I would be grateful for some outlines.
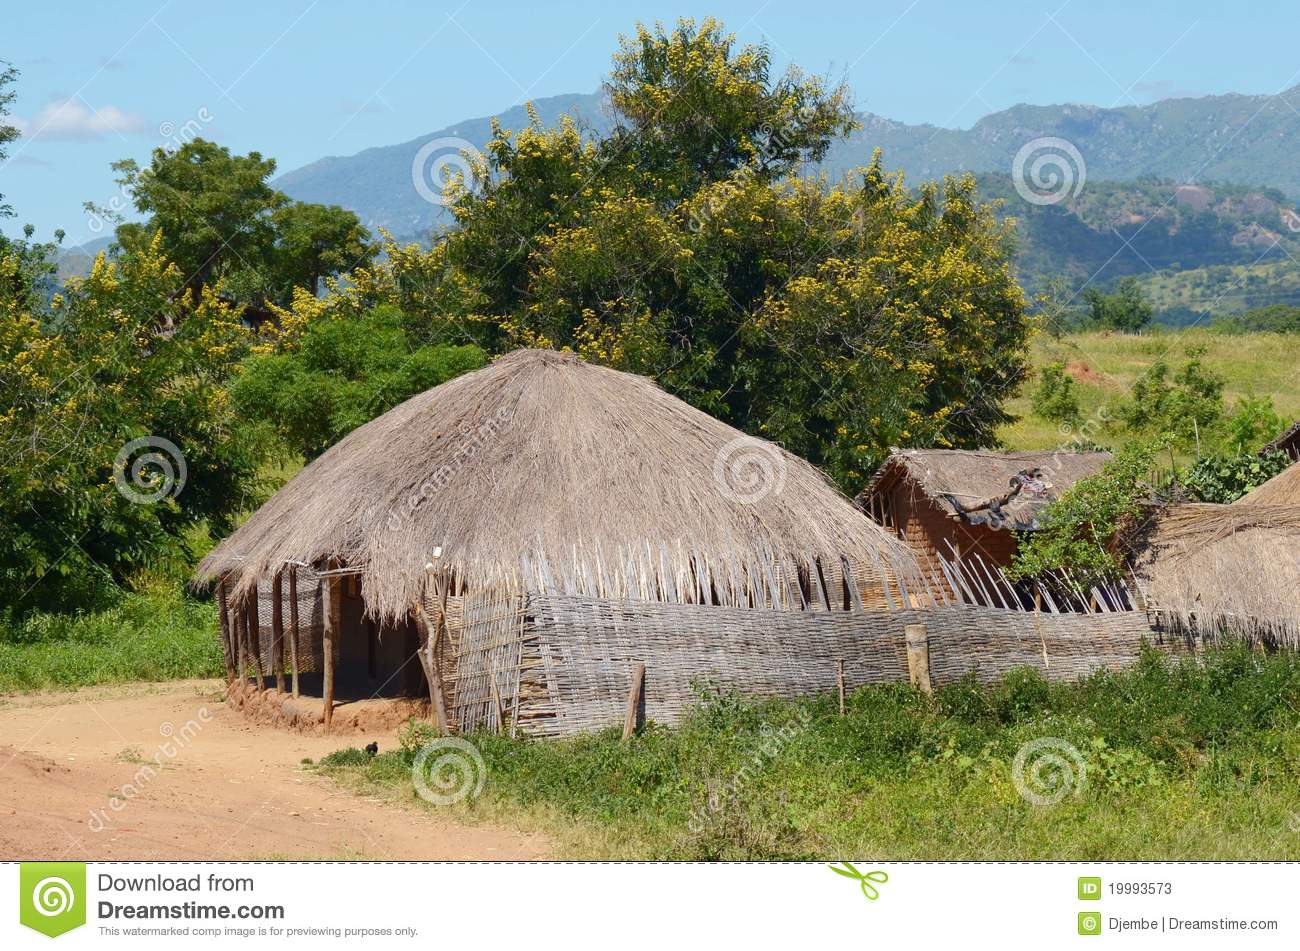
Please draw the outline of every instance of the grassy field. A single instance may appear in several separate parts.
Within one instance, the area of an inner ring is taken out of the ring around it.
[[[212,603],[193,600],[176,584],[158,584],[140,592],[122,592],[113,605],[96,611],[68,613],[33,612],[19,619],[0,618],[0,692],[76,687],[104,683],[218,676],[223,670],[216,612]]]
[[[413,729],[402,748],[371,758],[359,749],[341,750],[315,767],[357,791],[388,796],[409,806],[542,829],[573,858],[802,859],[871,855],[883,859],[1300,859],[1300,658],[1292,653],[1264,657],[1236,648],[1210,655],[1204,664],[1174,662],[1153,653],[1122,674],[1100,673],[1079,684],[1050,685],[1028,670],[990,688],[962,682],[927,698],[906,686],[875,686],[855,692],[842,719],[830,697],[794,703],[754,703],[712,696],[678,729],[652,727],[625,745],[613,731],[593,737],[543,742],[484,735],[471,737],[484,758],[486,783],[482,796],[450,806],[432,807],[414,795],[411,763],[429,733]],[[1017,779],[1017,755],[1027,757]]]
[[[1031,345],[1031,361],[1035,369],[1059,360],[1067,364],[1080,385],[1081,404],[1085,420],[1101,406],[1127,394],[1133,383],[1150,365],[1163,356],[1174,368],[1182,362],[1189,347],[1206,347],[1203,364],[1226,378],[1225,402],[1229,410],[1242,395],[1270,396],[1278,413],[1285,419],[1300,419],[1300,339],[1297,335],[1265,334],[1227,335],[1204,329],[1177,330],[1160,328],[1142,336],[1099,332],[1068,335],[1058,340],[1043,332],[1036,335]],[[1063,440],[1057,425],[1032,414],[1028,395],[1035,383],[1032,378],[1008,407],[1020,420],[1003,428],[999,435],[1008,448],[1031,450],[1056,448]],[[1112,432],[1095,437],[1101,444],[1117,446],[1124,442],[1124,433]]]

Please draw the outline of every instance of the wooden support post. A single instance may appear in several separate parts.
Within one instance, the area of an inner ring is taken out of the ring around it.
[[[639,725],[639,714],[642,703],[646,667],[645,663],[637,663],[633,670],[629,690],[622,737],[625,742],[632,737]]]
[[[499,735],[504,734],[504,708],[499,690],[497,679],[497,672],[494,667],[490,673],[490,693],[494,707],[496,724],[496,731]]]
[[[325,610],[323,638],[323,683],[324,729],[328,735],[331,729],[334,700],[334,681],[335,643],[338,636],[340,597],[339,579],[335,576],[328,576],[325,580],[327,591]]]
[[[281,572],[277,571],[273,576],[272,587],[272,661],[277,690],[282,696],[285,691],[284,662],[284,643],[283,614],[282,605],[283,597]]]
[[[910,682],[926,694],[932,693],[929,662],[928,634],[925,624],[909,624],[904,627]]]
[[[263,690],[263,668],[261,655],[260,626],[258,611],[257,588],[254,586],[242,605],[245,621],[246,649],[250,656],[250,676],[254,678],[254,683],[257,690]]]
[[[421,604],[414,604],[412,609],[420,639],[419,656],[428,686],[431,706],[436,728],[441,735],[448,734],[448,723],[440,667],[440,651],[441,632],[445,623],[441,612],[432,629]]]
[[[297,566],[290,566],[289,572],[290,624],[291,629],[290,638],[290,658],[292,666],[292,694],[295,699],[299,697],[299,618],[297,594]]]
[[[230,611],[230,620],[235,658],[237,678],[240,684],[241,692],[247,685],[248,660],[244,642],[245,638],[244,629],[246,622],[242,606],[235,604]]]
[[[219,613],[219,620],[223,646],[223,658],[227,684],[233,684],[235,677],[235,650],[230,615],[227,603],[226,583],[224,578],[218,583],[217,594]]]
[[[845,697],[845,688],[844,665],[843,660],[837,660],[837,675],[839,706],[839,713],[840,717],[844,717],[846,712]]]

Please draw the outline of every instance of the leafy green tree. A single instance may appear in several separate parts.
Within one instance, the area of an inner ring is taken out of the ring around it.
[[[143,223],[122,223],[117,229],[118,242],[126,249],[139,249],[161,231],[163,253],[183,271],[185,289],[195,294],[221,280],[225,294],[242,303],[289,303],[295,286],[316,293],[322,280],[367,264],[373,257],[369,234],[354,214],[339,207],[293,202],[269,184],[277,163],[257,152],[237,156],[228,149],[199,137],[175,149],[155,148],[148,168],[128,159],[113,164],[120,185],[131,194],[136,210],[149,217]],[[94,209],[109,218],[113,212]]]
[[[1117,553],[1119,535],[1141,514],[1141,503],[1150,490],[1147,481],[1154,455],[1152,447],[1134,443],[1125,447],[1097,473],[1080,480],[1068,488],[1048,508],[1042,516],[1040,530],[1022,535],[1009,576],[1016,579],[1044,576],[1065,571],[1080,585],[1092,585],[1113,576],[1121,568]]]
[[[681,21],[674,30],[639,28],[617,54],[610,84],[616,131],[598,142],[584,137],[571,121],[547,130],[535,119],[515,133],[497,129],[472,177],[483,186],[453,191],[451,206],[458,224],[429,255],[403,252],[387,272],[357,275],[357,294],[341,293],[339,307],[355,312],[355,298],[393,302],[424,317],[434,338],[449,326],[493,352],[523,345],[568,348],[591,360],[652,376],[673,393],[747,431],[773,438],[829,470],[845,489],[854,490],[893,444],[989,446],[1007,415],[1002,405],[1026,374],[1024,299],[1011,271],[1011,234],[974,195],[973,179],[955,179],[912,192],[874,160],[853,182],[834,186],[795,177],[799,161],[823,155],[833,138],[853,126],[847,94],[794,72],[772,77],[765,47],[738,47],[717,23]],[[411,307],[412,287],[427,304]]]
[[[272,214],[272,226],[275,236],[272,260],[273,300],[288,301],[294,287],[301,287],[313,294],[317,293],[324,278],[350,271],[371,261],[375,253],[369,234],[355,214],[336,205],[295,202],[277,208]]]
[[[671,30],[659,23],[652,29],[638,23],[634,36],[623,36],[605,89],[620,121],[610,143],[612,154],[629,154],[667,198],[682,198],[743,168],[770,181],[793,171],[800,162],[821,160],[831,142],[856,128],[850,95],[844,83],[829,89],[816,77],[807,77],[794,67],[774,77],[768,46],[739,45],[718,20],[706,18],[697,26],[693,20],[680,19]]]
[[[1255,453],[1279,434],[1285,426],[1285,422],[1275,410],[1271,396],[1258,397],[1251,393],[1239,398],[1233,412],[1225,421],[1225,439],[1228,449],[1235,453]]]
[[[268,252],[274,242],[273,212],[287,203],[287,198],[268,184],[277,164],[256,151],[242,157],[213,142],[197,138],[176,149],[155,148],[148,168],[129,158],[112,164],[119,176],[118,184],[131,194],[137,212],[149,216],[146,222],[119,225],[116,238],[124,248],[137,249],[151,241],[157,231],[163,234],[162,253],[182,271],[185,289],[200,290],[220,278],[245,270],[256,272],[266,267]]]
[[[269,420],[286,447],[310,460],[357,427],[416,394],[487,363],[486,353],[474,346],[410,346],[404,330],[405,317],[393,307],[378,307],[356,319],[321,319],[307,327],[291,351],[257,354],[248,359],[232,389],[234,403],[241,414]]]
[[[0,441],[7,462],[0,470],[0,605],[22,610],[48,603],[70,608],[91,593],[173,558],[185,558],[188,533],[205,522],[217,535],[229,529],[235,514],[261,498],[257,470],[266,452],[254,426],[233,412],[223,383],[246,346],[246,334],[233,310],[209,290],[179,318],[183,274],[162,255],[160,236],[142,249],[128,251],[116,262],[99,255],[88,277],[72,281],[52,302],[48,323],[32,312],[23,298],[0,290]],[[14,254],[0,252],[0,274],[20,266]]]
[[[1089,309],[1089,321],[1094,327],[1136,334],[1152,320],[1153,309],[1142,294],[1141,287],[1135,277],[1125,277],[1118,282],[1115,292],[1107,294],[1095,288],[1088,288],[1083,295]]]
[[[1223,413],[1224,377],[1204,367],[1200,358],[1205,352],[1205,347],[1188,349],[1188,360],[1171,375],[1170,367],[1164,359],[1157,359],[1134,384],[1129,399],[1120,406],[1117,416],[1131,432],[1157,436],[1168,435],[1179,448],[1201,447],[1213,437],[1214,428],[1220,423]]]
[[[1072,377],[1066,372],[1064,363],[1054,362],[1040,369],[1037,384],[1031,396],[1031,403],[1036,414],[1053,422],[1077,425],[1081,415],[1077,385]]]

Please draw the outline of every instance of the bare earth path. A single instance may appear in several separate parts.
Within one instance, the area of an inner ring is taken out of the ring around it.
[[[397,744],[392,734],[346,739],[302,735],[250,724],[224,704],[219,681],[191,681],[166,684],[138,684],[64,692],[0,697],[0,860],[43,859],[158,860],[292,858],[343,859],[544,859],[551,848],[543,838],[497,827],[457,823],[358,796],[300,768],[303,757],[316,759],[340,747],[375,740],[386,750]],[[110,798],[124,794],[120,810],[110,809]]]

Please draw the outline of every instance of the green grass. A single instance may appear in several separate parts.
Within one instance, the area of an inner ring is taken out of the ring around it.
[[[651,726],[627,745],[613,732],[559,741],[534,741],[486,735],[471,736],[487,764],[484,795],[443,809],[458,818],[503,821],[549,833],[564,855],[588,858],[728,859],[826,859],[870,855],[883,859],[1300,859],[1300,659],[1293,652],[1265,657],[1237,648],[1211,654],[1200,664],[1149,653],[1129,672],[1099,674],[1077,684],[1048,684],[1032,671],[1018,671],[991,688],[964,681],[928,698],[900,684],[864,688],[851,696],[843,719],[831,698],[762,703],[712,696],[677,729]],[[402,747],[371,758],[350,750],[327,757],[314,768],[365,794],[383,794],[415,808],[434,809],[415,797],[411,773],[415,752],[430,734],[413,726]],[[1055,804],[1037,805],[1021,795],[1013,771],[1018,750],[1045,737],[1068,746],[1074,787]]]
[[[189,598],[178,585],[159,585],[140,592],[122,592],[111,606],[99,610],[70,613],[34,612],[18,619],[0,615],[0,692],[25,691],[140,680],[148,681],[219,676],[223,669],[215,606]]]
[[[1202,359],[1207,368],[1225,376],[1225,404],[1230,412],[1239,397],[1249,394],[1271,397],[1278,413],[1286,420],[1300,418],[1300,376],[1295,370],[1300,347],[1300,336],[1269,333],[1231,335],[1200,328],[1185,330],[1157,328],[1144,335],[1095,332],[1067,335],[1058,340],[1045,333],[1037,333],[1031,343],[1031,364],[1035,369],[1056,361],[1085,365],[1092,382],[1080,381],[1081,407],[1085,421],[1100,407],[1128,394],[1134,381],[1162,355],[1173,367],[1181,364],[1189,347],[1204,347],[1208,350]],[[1020,419],[998,433],[1006,447],[1025,450],[1054,449],[1064,441],[1057,425],[1033,414],[1028,397],[1036,381],[1032,377],[1007,408]],[[1102,432],[1093,437],[1101,444],[1117,448],[1129,438],[1122,431]]]

